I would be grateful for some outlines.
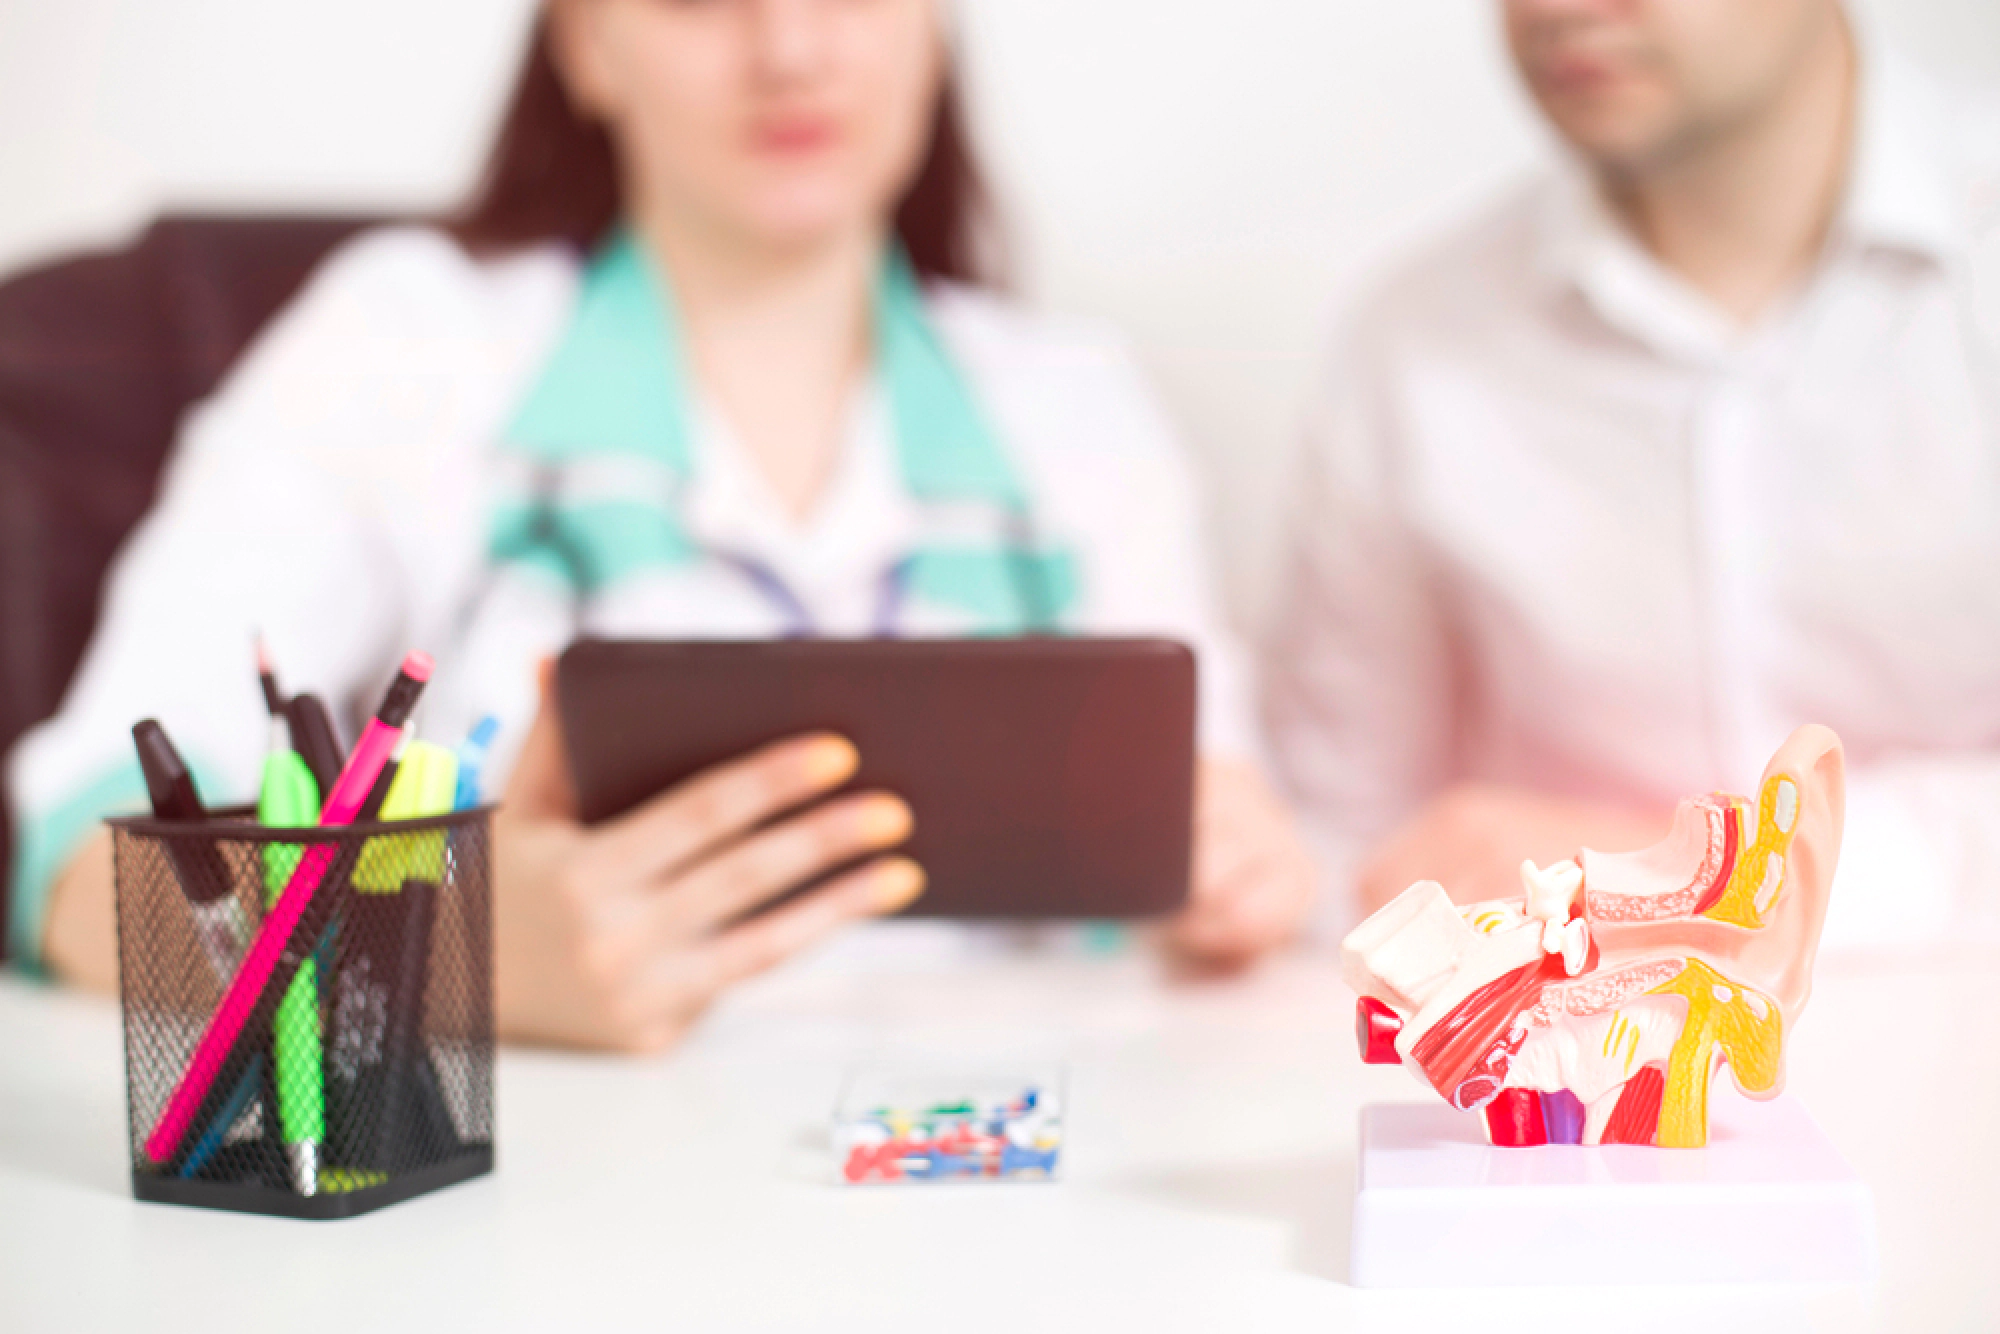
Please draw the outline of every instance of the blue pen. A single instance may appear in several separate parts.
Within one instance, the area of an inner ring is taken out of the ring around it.
[[[183,1179],[194,1178],[222,1146],[229,1131],[244,1113],[262,1081],[265,1056],[260,1052],[254,1056],[225,1104],[193,1148],[178,1174]]]
[[[454,810],[464,810],[477,806],[481,799],[480,778],[491,744],[499,729],[499,720],[490,714],[481,718],[474,726],[458,752],[458,770],[454,800]]]

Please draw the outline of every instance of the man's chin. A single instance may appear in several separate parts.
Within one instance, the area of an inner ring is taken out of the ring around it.
[[[1612,177],[1627,177],[1644,174],[1674,160],[1677,137],[1669,133],[1602,132],[1589,134],[1564,134],[1563,138],[1575,153],[1599,172]]]
[[[1610,95],[1541,100],[1542,108],[1553,129],[1575,153],[1600,168],[1611,171],[1639,170],[1668,158],[1683,135],[1679,121],[1670,108],[1659,106],[1656,98]]]

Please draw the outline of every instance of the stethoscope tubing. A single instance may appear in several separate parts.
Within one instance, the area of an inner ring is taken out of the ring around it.
[[[1025,509],[996,506],[1003,534],[1001,550],[1024,635],[1051,634],[1057,630],[1055,604],[1044,570],[1036,557],[1037,541],[1032,519]],[[530,544],[543,546],[557,557],[568,575],[572,629],[582,631],[590,603],[601,582],[589,567],[588,556],[569,537],[557,519],[558,469],[548,465],[536,471],[528,536]],[[736,573],[778,614],[784,626],[779,637],[790,639],[822,637],[824,631],[796,591],[765,560],[700,544],[697,549],[702,557]],[[880,576],[871,624],[871,637],[894,638],[908,597],[910,556],[894,561]]]

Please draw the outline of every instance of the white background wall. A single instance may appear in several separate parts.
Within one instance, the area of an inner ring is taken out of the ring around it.
[[[1229,586],[1239,618],[1253,620],[1264,602],[1271,562],[1269,511],[1330,306],[1400,248],[1527,165],[1544,147],[1502,63],[1491,0],[960,0],[974,109],[986,155],[1013,217],[1021,290],[1038,304],[1110,318],[1130,333],[1211,479]],[[419,209],[441,206],[467,188],[514,65],[533,0],[0,0],[0,273],[72,246],[117,240],[163,206]],[[1863,8],[1897,44],[1946,73],[2000,82],[2000,0],[1864,0]]]

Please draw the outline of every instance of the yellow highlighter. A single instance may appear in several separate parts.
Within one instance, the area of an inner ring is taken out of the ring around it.
[[[428,829],[374,836],[362,848],[349,881],[353,892],[344,905],[335,973],[332,978],[326,1054],[328,1124],[327,1187],[342,1181],[374,1181],[374,1174],[396,1175],[428,1156],[418,1146],[434,1146],[453,1132],[423,1038],[432,931],[440,889],[446,878],[449,830]],[[385,825],[452,812],[459,761],[450,749],[415,740],[408,745],[383,800],[380,818]]]
[[[414,740],[407,747],[384,799],[379,819],[385,823],[445,814],[453,810],[458,769],[457,755],[443,746]],[[446,830],[429,831],[372,838],[362,851],[350,883],[361,894],[398,892],[406,879],[424,880],[434,884],[442,881]]]

